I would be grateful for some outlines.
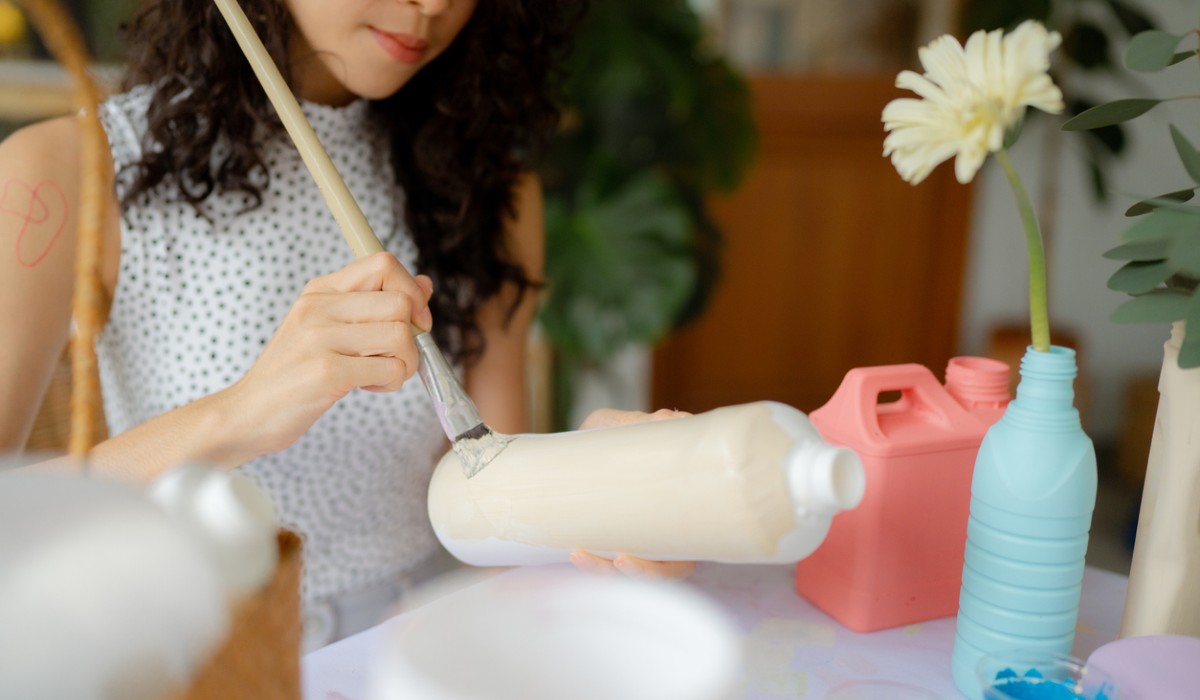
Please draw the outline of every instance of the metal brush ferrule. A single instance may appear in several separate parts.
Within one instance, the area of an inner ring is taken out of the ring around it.
[[[419,332],[414,337],[420,357],[419,374],[433,402],[437,415],[445,433],[452,443],[481,426],[482,420],[475,406],[429,332]]]

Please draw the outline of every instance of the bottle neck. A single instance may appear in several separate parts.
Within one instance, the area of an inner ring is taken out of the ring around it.
[[[1008,364],[998,360],[981,357],[962,356],[951,358],[947,366],[945,388],[964,408],[971,409],[982,407],[1003,407],[1010,399],[1009,389],[1010,369]]]
[[[1053,345],[1048,351],[1038,351],[1030,347],[1022,358],[1020,370],[1021,379],[1017,387],[1016,398],[1009,407],[1004,418],[1008,422],[1050,430],[1078,429],[1080,425],[1079,415],[1074,405],[1074,395],[1073,382],[1077,374],[1075,350]]]
[[[857,454],[849,448],[829,445],[821,439],[801,441],[789,452],[786,473],[793,503],[800,517],[812,512],[823,516],[831,516],[840,511],[856,507],[861,501],[865,492],[865,476],[861,460]]]

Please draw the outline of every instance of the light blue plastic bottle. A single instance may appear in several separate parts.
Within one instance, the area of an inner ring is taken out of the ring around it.
[[[1069,654],[1073,645],[1088,536],[1095,501],[1097,477],[1094,447],[1082,428],[1074,405],[1075,351],[1055,346],[1045,353],[1029,348],[1022,359],[1017,394],[1000,420],[989,429],[981,444],[974,470],[962,582],[952,662],[954,682],[961,692],[972,700],[982,699],[982,685],[975,669],[985,654],[1006,650],[1047,651]]]

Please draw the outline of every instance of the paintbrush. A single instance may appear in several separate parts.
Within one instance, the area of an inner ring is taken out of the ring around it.
[[[320,190],[344,237],[356,256],[362,257],[384,250],[377,237],[320,142],[294,96],[240,6],[236,0],[214,0]],[[475,406],[430,334],[412,325],[414,338],[420,357],[419,374],[431,398],[443,429],[470,479],[499,454],[514,437],[495,432],[483,422]]]

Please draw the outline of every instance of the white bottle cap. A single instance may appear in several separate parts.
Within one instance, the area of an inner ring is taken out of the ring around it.
[[[865,475],[861,461],[857,454],[849,448],[833,446],[818,440],[811,440],[798,443],[788,456],[787,476],[798,517],[809,513],[830,516],[840,511],[854,508],[861,502],[865,489]]]

